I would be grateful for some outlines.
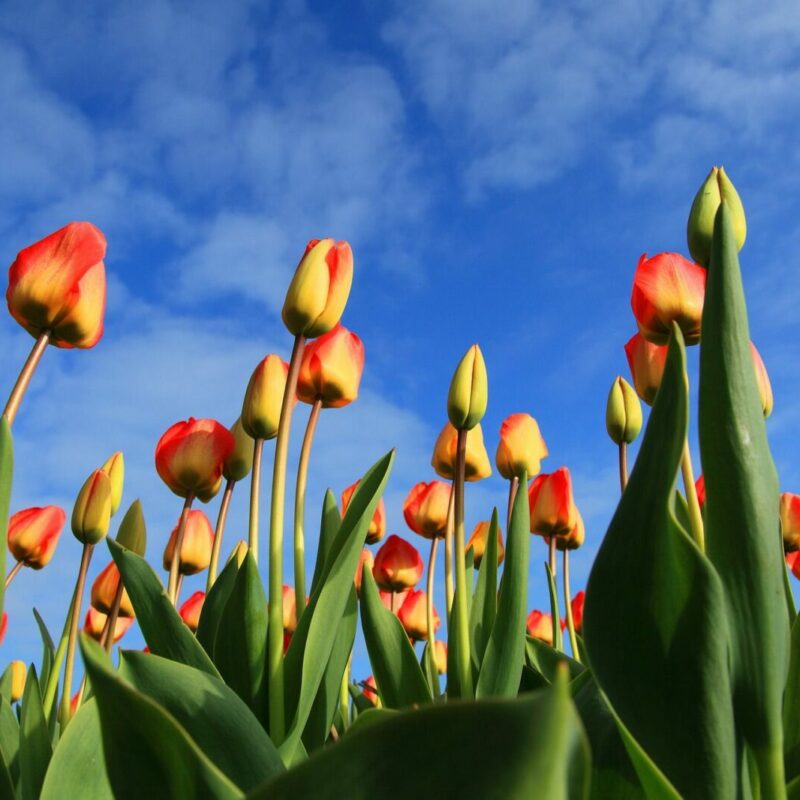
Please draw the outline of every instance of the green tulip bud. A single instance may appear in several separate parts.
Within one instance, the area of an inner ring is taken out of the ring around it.
[[[132,503],[121,522],[116,539],[117,543],[140,556],[144,557],[146,548],[146,529],[144,517],[140,500],[137,499]]]
[[[448,399],[448,414],[450,422],[456,429],[471,430],[480,422],[486,411],[488,400],[488,381],[485,363],[480,349],[476,343],[466,353],[457,367],[451,382]]]
[[[93,472],[86,481],[77,496],[73,510],[71,524],[73,533],[79,541],[85,544],[96,544],[107,535],[111,515],[112,495],[112,488],[110,479],[106,473],[99,469]]]
[[[254,453],[254,441],[245,431],[239,417],[230,430],[234,438],[234,449],[223,464],[223,475],[226,480],[235,481],[241,480],[247,476],[252,468]]]
[[[643,423],[641,404],[635,391],[624,378],[617,376],[609,393],[606,412],[606,425],[609,436],[617,444],[628,444],[634,441],[640,432]]]

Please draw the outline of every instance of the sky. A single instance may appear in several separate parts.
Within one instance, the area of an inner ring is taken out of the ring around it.
[[[317,520],[325,487],[341,492],[392,446],[398,453],[386,496],[390,532],[409,537],[427,558],[427,544],[405,528],[400,507],[413,483],[433,479],[432,446],[445,419],[448,384],[458,360],[474,341],[484,350],[490,387],[484,434],[492,458],[503,417],[520,410],[536,416],[550,451],[544,471],[568,465],[587,528],[586,544],[573,558],[573,592],[582,588],[618,498],[616,451],[604,429],[605,396],[617,373],[629,377],[622,346],[636,330],[630,308],[631,276],[642,252],[687,251],[684,227],[693,196],[713,164],[723,164],[739,191],[748,215],[748,238],[741,256],[752,334],[771,376],[776,407],[767,427],[783,490],[800,491],[797,443],[800,432],[799,218],[800,6],[792,0],[618,3],[463,0],[248,3],[153,1],[75,4],[57,0],[6,0],[0,7],[0,258],[10,265],[19,250],[72,220],[91,220],[107,237],[108,303],[105,336],[92,351],[47,350],[15,425],[16,467],[11,510],[50,503],[70,508],[86,476],[116,450],[124,451],[127,473],[123,507],[141,497],[148,526],[148,557],[157,568],[182,504],[155,475],[153,448],[166,427],[190,416],[235,421],[250,372],[268,352],[288,358],[292,342],[279,317],[285,290],[308,239],[329,236],[351,242],[355,260],[353,289],[342,322],[365,341],[366,365],[360,398],[350,407],[321,414],[309,480],[307,520]],[[30,608],[36,606],[57,638],[78,568],[81,547],[66,529],[52,563],[41,573],[23,569],[5,599],[10,621],[1,661],[39,659],[39,641]],[[33,340],[7,315],[0,315],[1,377],[9,391]],[[497,474],[467,489],[467,528],[505,506],[506,484]],[[546,608],[544,544],[532,541],[529,607]],[[246,488],[236,490],[223,550],[246,536]],[[294,416],[290,476],[308,409],[300,404]],[[364,678],[370,671],[360,644],[353,676]],[[89,573],[93,577],[110,559],[100,545]],[[183,597],[206,583],[200,576],[185,580]],[[439,563],[437,605],[443,609],[443,574]],[[143,646],[135,627],[123,643]],[[265,470],[269,476],[274,445],[266,445]],[[215,521],[219,498],[205,508]],[[316,551],[312,525],[307,551]]]

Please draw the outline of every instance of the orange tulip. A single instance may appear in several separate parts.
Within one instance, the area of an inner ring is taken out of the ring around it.
[[[161,437],[156,447],[155,458],[157,473],[173,493],[184,498],[191,494],[206,502],[213,498],[220,488],[224,463],[234,449],[234,439],[230,431],[218,422],[211,419],[190,419],[175,423]]]
[[[205,593],[202,591],[196,591],[182,604],[179,610],[179,614],[186,625],[194,632],[197,630],[203,605],[205,598]]]
[[[47,506],[24,509],[11,516],[8,525],[8,547],[15,559],[34,569],[41,569],[48,564],[54,553],[66,519],[64,510],[56,506]]]
[[[380,541],[386,533],[386,512],[383,498],[380,498],[369,527],[366,539],[366,544],[374,544]],[[345,489],[341,494],[342,518],[345,515],[347,508],[359,482],[355,483]]]
[[[11,675],[10,702],[13,703],[21,699],[23,695],[27,676],[27,667],[24,661],[19,660],[15,660],[10,663]]]
[[[84,624],[83,631],[94,639],[99,642],[107,619],[107,615],[90,606],[87,613]],[[134,622],[134,617],[125,617],[119,616],[116,622],[113,635],[113,643],[118,642],[124,635]]]
[[[420,555],[416,548],[407,541],[396,535],[391,535],[378,551],[375,557],[373,569],[373,576],[377,584],[381,588],[391,592],[397,592],[414,587],[421,578],[423,571],[423,563]]]
[[[106,279],[103,259],[106,252],[106,241],[99,229],[87,222],[71,223],[19,252],[9,271],[9,284],[6,295],[9,310],[13,318],[33,336],[37,338],[45,331],[51,331],[50,343],[61,348],[92,348],[103,335],[103,323],[106,300]]]
[[[755,346],[751,341],[750,346],[756,373],[757,384],[761,401],[762,411],[766,419],[771,415],[774,404],[773,394],[770,380],[764,362]]]
[[[187,517],[179,559],[179,573],[185,575],[195,574],[207,568],[210,562],[214,539],[214,532],[208,517],[200,510],[190,510]],[[163,554],[163,568],[168,571],[172,563],[177,535],[180,523],[177,524],[171,533]]]
[[[411,590],[407,589],[397,592],[386,591],[382,589],[379,592],[379,596],[382,603],[386,609],[391,611],[396,615]]]
[[[473,563],[476,568],[480,566],[486,547],[490,525],[490,521],[480,521],[475,527],[466,545],[466,551],[472,549],[473,553]],[[498,524],[497,534],[498,546],[498,565],[502,564],[504,557],[504,549],[501,529]]]
[[[790,552],[800,550],[800,495],[787,492],[783,492],[780,498],[780,524],[784,545],[785,551]]]
[[[662,253],[648,259],[646,254],[641,256],[634,277],[631,304],[640,331],[646,339],[656,344],[666,344],[669,340],[672,322],[676,322],[682,330],[687,345],[699,343],[707,273],[705,269],[676,253]]]
[[[668,349],[666,345],[657,345],[647,341],[640,333],[636,333],[625,346],[625,350],[636,392],[643,401],[649,405],[653,404],[662,379]]]
[[[346,406],[357,398],[364,366],[364,345],[359,337],[338,323],[333,329],[308,344],[304,350],[298,377],[297,396],[301,401],[311,404],[321,398],[323,408],[336,408]]]
[[[800,550],[796,550],[785,554],[785,561],[795,577],[796,578],[800,579]]]
[[[556,548],[560,551],[574,550],[580,548],[583,544],[585,540],[585,529],[582,517],[578,511],[576,525],[568,534],[556,536]],[[549,546],[550,537],[545,536],[545,541]]]
[[[426,592],[419,590],[411,590],[400,607],[397,615],[409,637],[415,641],[427,640],[428,636],[426,609],[427,597]],[[442,625],[438,614],[434,607],[433,613],[434,633]]]
[[[120,582],[120,574],[114,561],[111,561],[97,576],[91,588],[91,605],[97,610],[105,614],[110,614]],[[119,615],[127,617],[134,617],[135,613],[127,591],[123,588],[119,610]]]
[[[585,597],[585,592],[581,591],[573,597],[570,604],[573,618],[573,624],[576,633],[580,634],[582,630],[582,625]],[[567,624],[565,619],[561,621],[561,627],[563,631]]]
[[[277,436],[289,365],[276,354],[268,354],[257,366],[251,376],[244,397],[240,419],[244,430],[250,438],[269,440]]]
[[[530,637],[540,640],[552,646],[553,640],[552,617],[550,613],[542,612],[538,610],[532,610],[528,616],[526,625],[527,633]]]
[[[569,536],[578,524],[580,517],[573,498],[571,477],[569,471],[565,466],[552,473],[544,473],[536,477],[529,487],[529,501],[531,520],[531,532],[546,536]]]
[[[363,573],[363,569],[372,570],[374,563],[374,557],[371,551],[364,547],[362,550],[357,568],[354,582],[357,593],[360,596]]]
[[[448,652],[446,642],[437,639],[435,642],[434,651],[434,656],[437,672],[441,675],[447,673],[447,662]]]
[[[537,422],[532,416],[526,413],[517,413],[509,416],[503,421],[500,430],[500,439],[496,454],[496,463],[498,470],[503,477],[509,480],[515,477],[520,477],[524,471],[530,479],[540,471],[540,461],[549,454]]]
[[[288,585],[283,585],[282,599],[283,629],[286,634],[293,635],[297,627],[296,598],[294,588]]]
[[[412,531],[428,539],[444,537],[446,532],[451,491],[451,486],[444,482],[435,480],[428,483],[422,482],[416,484],[410,491],[403,504],[403,512],[406,523]]]
[[[364,697],[370,701],[374,706],[378,706],[379,700],[376,684],[374,677],[372,675],[362,682],[361,687]]]
[[[481,426],[478,424],[466,433],[466,456],[465,481],[477,481],[490,476],[492,472],[488,454],[485,448]],[[457,431],[448,421],[441,432],[435,445],[431,464],[438,475],[446,479],[453,479],[455,471],[457,436]]]

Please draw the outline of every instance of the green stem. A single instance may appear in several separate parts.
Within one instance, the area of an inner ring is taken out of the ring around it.
[[[195,495],[189,494],[185,499],[178,525],[172,559],[170,566],[167,594],[174,607],[176,605],[180,562],[180,558],[185,531],[189,513]]]
[[[48,678],[43,697],[43,708],[49,721],[53,711],[58,685],[58,679],[61,673],[61,668],[65,655],[67,647],[71,619],[75,602],[75,593],[73,592],[71,603],[65,619],[61,635]]]
[[[569,550],[565,549],[563,555],[563,582],[564,590],[565,610],[567,625],[573,657],[577,662],[581,662],[574,622],[572,610],[569,570]]]
[[[23,565],[23,561],[17,561],[13,568],[9,572],[5,580],[5,589],[8,589],[11,583],[21,569]]]
[[[507,535],[510,530],[511,520],[511,516],[514,502],[519,486],[520,480],[518,476],[514,476],[509,482],[508,506],[507,511],[506,529]]]
[[[681,463],[681,469],[685,488],[690,525],[692,536],[701,551],[705,551],[704,526],[702,514],[697,495],[691,457],[687,438],[684,443]]]
[[[454,516],[453,518],[454,506],[454,491],[451,483],[451,489],[448,507],[445,541],[445,582],[447,609],[448,626],[453,603],[454,593],[453,564]]]
[[[264,440],[258,437],[254,442],[254,453],[251,474],[251,485],[249,511],[248,547],[257,565],[259,558],[259,528],[261,472]]]
[[[458,683],[461,698],[473,699],[473,689],[469,635],[467,581],[465,559],[464,492],[466,444],[467,431],[459,428],[457,436],[456,461],[456,470],[454,488],[454,526],[456,594],[454,606],[458,638]]]
[[[440,697],[440,691],[437,666],[436,668],[435,649],[434,607],[433,601],[435,576],[435,566],[437,555],[439,538],[433,537],[429,556],[426,592],[426,619],[428,636],[426,650],[428,662],[428,668],[433,684],[434,699]]]
[[[548,582],[548,586],[550,598],[553,646],[554,648],[563,652],[563,639],[560,624],[560,617],[556,584],[556,579],[549,563],[545,564]]]
[[[619,477],[621,492],[624,492],[628,482],[627,451],[627,444],[621,441],[618,447],[619,453]]]
[[[207,580],[206,595],[210,591],[217,577],[219,558],[224,531],[235,482],[234,480],[229,479],[226,484],[219,509],[211,557],[208,570]]]
[[[757,764],[761,796],[773,800],[785,800],[786,794],[783,752],[780,746],[766,747],[751,750]]]
[[[50,331],[43,331],[36,340],[29,355],[22,368],[7,401],[3,414],[7,419],[10,428],[12,426],[27,388],[49,342]]]
[[[349,728],[350,717],[349,694],[349,686],[352,658],[352,653],[351,653],[344,672],[340,686],[340,713],[342,718],[343,732]]]

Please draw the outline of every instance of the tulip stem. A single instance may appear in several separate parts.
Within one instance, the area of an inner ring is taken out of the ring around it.
[[[229,479],[227,483],[222,497],[217,520],[211,557],[208,570],[207,580],[206,595],[210,591],[217,577],[220,550],[224,531],[235,482],[233,479]]]
[[[548,544],[549,550],[549,564],[551,572],[554,578],[556,577],[556,536],[550,536]]]
[[[469,699],[473,698],[473,688],[469,636],[468,603],[465,556],[464,491],[467,430],[459,429],[457,434],[454,512],[454,533],[455,551],[456,593],[454,609],[458,638],[458,661],[457,665],[459,697]]]
[[[428,660],[428,670],[433,684],[432,688],[435,698],[440,697],[440,689],[435,654],[434,604],[433,600],[434,592],[435,569],[439,538],[434,536],[431,543],[429,558],[426,591],[426,620],[428,637],[426,651],[426,656]]]
[[[393,615],[395,612],[395,600],[396,594],[393,589],[392,589],[390,593],[390,610]]]
[[[581,659],[577,640],[571,603],[571,596],[569,570],[569,550],[565,549],[563,555],[563,578],[565,609],[566,618],[573,658],[577,662],[581,663]]]
[[[75,587],[71,611],[69,633],[66,655],[66,660],[60,718],[62,735],[71,717],[71,691],[80,612],[84,587],[89,566],[94,548],[94,544],[84,543],[79,570]]]
[[[11,583],[21,569],[23,565],[23,561],[17,561],[16,563],[9,572],[5,580],[5,587],[7,590]]]
[[[48,720],[50,720],[54,705],[58,686],[58,681],[68,642],[69,628],[74,606],[75,599],[74,594],[63,626],[62,632],[45,688],[43,695],[43,707]]]
[[[7,401],[3,414],[7,420],[10,427],[12,425],[33,375],[49,342],[50,336],[50,331],[43,331],[36,340],[21,370]]]
[[[687,437],[684,443],[681,463],[681,467],[686,494],[691,534],[700,550],[705,552],[704,527],[702,515],[697,495],[690,451]]]
[[[269,610],[267,672],[269,691],[269,734],[275,745],[280,745],[285,737],[283,662],[283,572],[283,541],[286,470],[292,411],[296,394],[298,375],[305,343],[305,336],[297,335],[294,342],[285,387],[276,441],[272,482],[270,522],[269,577]]]
[[[183,574],[179,573],[176,584],[175,589],[175,595],[174,606],[177,607],[179,602],[179,599],[182,587],[184,576]]]
[[[507,513],[506,530],[509,531],[511,523],[511,516],[514,502],[520,482],[519,477],[515,475],[509,482],[509,489]]]
[[[194,495],[190,493],[186,497],[179,521],[170,569],[168,585],[168,596],[173,606],[175,606],[177,599],[178,583],[182,546],[184,538],[185,530]]]
[[[254,453],[251,474],[251,484],[249,516],[248,547],[256,563],[258,563],[259,543],[259,524],[261,471],[264,440],[257,437],[254,441]]]
[[[448,507],[447,518],[445,541],[445,583],[447,604],[448,634],[449,636],[449,616],[452,608],[454,595],[453,566],[454,513],[454,493],[451,484],[451,490]]]
[[[628,482],[627,450],[627,444],[624,442],[620,442],[618,446],[619,456],[619,477],[621,492],[624,492]]]
[[[322,397],[317,397],[312,405],[304,436],[298,464],[295,499],[294,534],[294,573],[296,608],[297,620],[299,620],[305,607],[305,555],[304,532],[304,515],[308,468],[313,440],[319,415],[322,405]]]
[[[121,578],[120,578],[104,629],[100,642],[101,646],[105,648],[106,652],[110,654],[113,646],[114,634],[119,613],[124,590],[124,586]]]
[[[349,728],[350,719],[349,692],[349,684],[352,660],[352,652],[345,667],[340,687],[340,712],[342,719],[343,732]]]

